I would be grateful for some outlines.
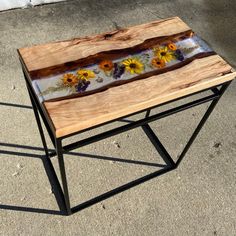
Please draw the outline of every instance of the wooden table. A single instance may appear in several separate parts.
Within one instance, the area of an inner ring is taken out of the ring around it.
[[[230,65],[210,48],[206,42],[199,37],[178,16],[168,19],[160,20],[93,36],[45,44],[19,49],[19,55],[38,126],[46,154],[44,161],[52,185],[62,213],[68,215],[159,175],[176,168],[184,156],[218,101],[236,74]],[[64,163],[63,153],[134,128],[141,126],[166,163],[162,171],[157,171],[90,200],[72,208],[70,206],[69,196]],[[177,162],[174,162],[164,147],[151,129],[148,123],[212,100],[212,102],[184,149]],[[62,140],[68,137],[146,110],[145,118],[139,120],[63,147]],[[158,114],[150,115],[150,110],[155,107],[184,98],[204,91],[211,91],[210,95],[205,95],[201,98]],[[49,154],[40,121],[39,113],[40,114],[56,151]],[[62,182],[62,189],[60,185],[49,157],[54,155],[58,156]]]

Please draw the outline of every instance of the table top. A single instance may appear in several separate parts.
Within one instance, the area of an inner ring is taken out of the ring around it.
[[[236,74],[230,65],[212,50],[206,42],[199,37],[178,16],[123,29],[88,37],[56,42],[19,49],[20,58],[25,68],[34,91],[53,124],[56,136],[61,137],[134,113],[214,86],[234,79]]]

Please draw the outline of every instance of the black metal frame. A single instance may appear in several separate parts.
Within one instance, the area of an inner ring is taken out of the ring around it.
[[[108,198],[114,195],[133,187],[153,178],[161,175],[177,168],[193,142],[218,102],[230,83],[229,82],[194,93],[197,94],[208,90],[212,92],[212,94],[165,111],[154,115],[149,116],[151,109],[188,97],[193,95],[193,94],[185,96],[157,106],[131,114],[129,116],[146,111],[146,117],[137,121],[133,121],[120,127],[112,129],[85,139],[76,142],[62,147],[62,140],[68,137],[96,128],[105,124],[123,119],[124,117],[78,132],[58,138],[55,136],[53,124],[44,107],[39,101],[34,91],[30,82],[30,78],[23,62],[22,63],[23,70],[30,98],[45,152],[46,156],[44,158],[43,163],[58,204],[60,210],[63,215],[69,215]],[[81,147],[123,132],[136,128],[137,127],[141,127],[156,149],[165,162],[166,164],[163,168],[112,190],[91,199],[76,206],[71,208],[70,204],[68,186],[67,181],[63,154],[67,153],[76,148]],[[155,121],[204,103],[208,102],[212,101],[206,112],[184,148],[177,161],[175,162],[152,130],[148,123]],[[49,153],[40,119],[40,115],[47,130],[51,140],[56,150]],[[62,187],[61,186],[56,173],[52,164],[50,158],[57,155],[61,177]]]

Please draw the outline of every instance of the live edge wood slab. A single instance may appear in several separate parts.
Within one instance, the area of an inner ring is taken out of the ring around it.
[[[197,53],[184,59],[175,53],[178,63],[169,63],[171,56],[159,60],[149,59],[152,64],[146,72],[140,73],[145,70],[143,65],[136,64],[138,71],[132,71],[132,68],[127,68],[127,64],[131,65],[130,56],[149,49],[155,50],[155,45],[162,45],[162,49],[170,47],[177,53],[175,46],[179,40],[184,40],[193,37],[194,33],[189,26],[184,23],[181,19],[177,17],[161,20],[94,36],[81,38],[18,49],[20,58],[25,67],[32,84],[39,82],[38,84],[43,83],[48,79],[54,76],[67,84],[67,89],[73,92],[59,96],[58,88],[48,89],[45,91],[53,91],[53,97],[49,99],[41,93],[41,105],[48,115],[52,123],[56,137],[62,137],[121,117],[170,101],[223,83],[234,79],[236,74],[229,64],[213,51],[209,50]],[[95,77],[94,72],[88,79],[83,77],[77,77],[73,74],[69,76],[65,72],[75,71],[79,68],[86,68],[93,64],[97,64],[98,68],[102,68],[101,64],[104,60],[113,72],[109,71],[104,67],[105,72],[104,77],[108,76],[106,72],[113,73],[113,78],[112,82],[102,86],[86,91],[78,90],[84,87],[76,85],[77,93],[74,93],[69,83],[75,81],[87,86]],[[122,65],[124,70],[129,69],[130,77],[120,79],[114,76],[115,70],[114,66],[121,57],[125,61]],[[160,52],[156,51],[157,55],[161,56]],[[38,97],[40,93],[35,92]],[[147,58],[151,57],[146,53]]]

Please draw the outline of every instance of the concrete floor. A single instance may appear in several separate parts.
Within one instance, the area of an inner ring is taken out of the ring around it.
[[[64,0],[9,0],[0,0],[0,11],[3,11],[11,9],[20,8],[34,7],[34,6],[43,4],[52,3],[63,1]]]
[[[39,156],[44,153],[40,150],[41,143],[26,90],[17,55],[16,49],[29,45],[93,34],[111,30],[118,26],[123,27],[177,15],[187,22],[191,27],[211,44],[213,48],[230,62],[234,67],[236,63],[236,48],[235,44],[236,32],[235,1],[214,0],[177,0],[173,1],[161,0],[135,0],[130,2],[121,0],[117,1],[111,0],[80,0],[47,5],[28,9],[21,9],[0,13],[0,82],[0,181],[0,235],[133,235],[174,235],[194,235],[198,236],[213,235],[232,236],[236,235],[236,158],[236,109],[235,96],[236,82],[232,83],[187,155],[179,169],[157,178],[95,205],[69,217],[49,214],[48,210],[58,210],[57,206]],[[154,149],[140,129],[134,130],[77,150],[81,154],[67,156],[66,160],[72,205],[144,175],[156,169],[152,166],[113,161],[109,157],[152,162],[158,161],[158,156]],[[171,153],[178,154],[207,106],[205,105],[152,124],[153,129],[157,131]],[[34,213],[32,209],[46,209],[45,213]],[[92,154],[103,156],[100,159]],[[113,144],[119,142],[120,148]],[[52,161],[56,166],[56,158]]]

